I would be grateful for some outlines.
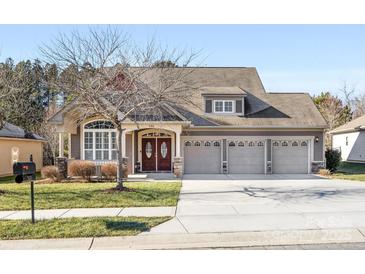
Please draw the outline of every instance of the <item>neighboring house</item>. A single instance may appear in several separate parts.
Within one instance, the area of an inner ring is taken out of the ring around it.
[[[26,162],[30,160],[30,155],[32,155],[38,171],[42,168],[43,158],[43,143],[45,140],[41,137],[35,134],[25,132],[23,129],[12,124],[5,122],[3,127],[0,130],[0,176],[13,175],[13,162]]]
[[[127,160],[129,172],[174,172],[210,174],[221,173],[254,173],[258,174],[277,173],[310,173],[324,166],[324,129],[328,126],[307,93],[270,93],[266,92],[255,68],[197,67],[189,77],[201,87],[194,95],[195,106],[165,106],[163,119],[159,121],[139,121],[137,125],[132,117],[123,123],[126,130],[122,137],[124,156]],[[70,112],[72,104],[58,111],[50,120],[57,128],[60,138],[60,155],[63,155],[63,138],[67,132],[71,148],[70,158],[100,162],[116,160],[116,131],[110,122],[94,118],[77,123]]]
[[[332,139],[332,148],[340,150],[341,154],[342,161],[361,162],[365,162],[365,115],[364,115],[345,124],[329,132],[331,133]]]

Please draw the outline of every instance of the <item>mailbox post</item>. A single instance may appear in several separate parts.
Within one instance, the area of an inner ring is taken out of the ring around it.
[[[35,223],[34,204],[34,181],[36,178],[36,166],[34,162],[30,161],[31,162],[18,162],[14,163],[13,168],[13,174],[16,175],[15,180],[15,182],[20,184],[24,181],[26,181],[30,180],[30,191],[31,209],[31,213],[32,223]],[[32,161],[32,156],[31,159]]]

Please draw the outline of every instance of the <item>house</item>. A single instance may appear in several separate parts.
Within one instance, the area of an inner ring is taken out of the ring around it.
[[[137,124],[131,120],[123,122],[125,130],[122,136],[123,155],[127,162],[129,173],[142,172],[162,172],[214,174],[223,173],[247,173],[258,174],[281,173],[295,173],[304,174],[313,172],[324,166],[324,129],[328,126],[307,93],[270,93],[266,91],[255,68],[237,67],[200,67],[188,76],[201,87],[193,95],[195,105],[191,106],[166,106],[164,110],[166,118],[158,121],[141,121]],[[60,155],[63,155],[64,136],[66,135],[71,146],[69,155],[70,159],[92,160],[97,162],[112,161],[116,159],[116,131],[112,123],[102,119],[92,118],[77,123],[70,113],[72,106],[68,105],[51,117],[50,122],[57,126],[60,140]]]
[[[341,155],[342,161],[357,162],[361,162],[365,163],[365,115],[364,115],[345,124],[329,132],[331,133],[332,139],[332,148],[340,151]]]
[[[43,143],[45,140],[41,137],[35,134],[26,132],[21,128],[9,123],[5,122],[3,126],[0,129],[0,176],[5,176],[13,174],[13,162],[26,162],[30,160],[30,155],[32,155],[38,171],[42,168],[43,160]]]

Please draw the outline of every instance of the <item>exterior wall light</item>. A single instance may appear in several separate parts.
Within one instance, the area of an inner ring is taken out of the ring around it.
[[[315,142],[318,143],[319,141],[319,137],[317,135],[315,138]]]

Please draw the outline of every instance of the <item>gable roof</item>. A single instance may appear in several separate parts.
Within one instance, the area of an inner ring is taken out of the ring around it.
[[[45,141],[45,139],[38,135],[33,133],[29,133],[25,131],[21,128],[10,123],[6,122],[4,123],[4,127],[0,129],[0,139],[1,137],[8,138],[27,139]]]
[[[204,67],[190,68],[178,67],[177,70],[186,69],[190,69],[192,72],[186,75],[186,81],[190,81],[199,87],[192,96],[192,100],[195,105],[173,106],[168,111],[176,110],[175,114],[179,113],[177,120],[190,121],[192,125],[198,127],[214,127],[225,126],[255,128],[273,127],[284,128],[326,128],[328,125],[316,107],[308,93],[267,93],[255,68],[249,67]],[[204,110],[204,96],[208,95],[217,96],[217,95],[238,96],[244,96],[245,110],[245,115],[206,114]],[[152,79],[157,76],[160,70],[149,70],[143,77]],[[66,106],[61,112],[67,110]],[[56,120],[55,117],[50,119]]]
[[[332,134],[348,132],[353,132],[361,130],[365,130],[365,115],[362,116],[357,118],[329,132]]]

